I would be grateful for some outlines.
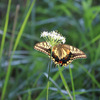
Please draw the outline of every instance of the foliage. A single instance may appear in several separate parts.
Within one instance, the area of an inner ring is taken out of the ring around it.
[[[19,100],[20,98],[23,100],[46,100],[46,92],[48,72],[48,67],[50,60],[46,55],[39,52],[33,49],[33,46],[38,42],[44,41],[40,36],[41,32],[45,31],[49,31],[58,30],[66,39],[66,44],[74,46],[80,49],[86,53],[88,59],[82,59],[74,61],[70,66],[64,67],[54,67],[53,63],[50,71],[49,96],[49,100],[60,100],[71,99],[67,92],[65,86],[69,88],[72,96],[77,100],[99,100],[100,98],[99,94],[100,92],[100,54],[99,52],[100,50],[100,1],[92,0],[49,0],[35,1],[35,6],[33,1],[27,0],[18,0],[16,1],[12,0],[10,8],[10,12],[6,12],[9,8],[7,8],[9,3],[5,0],[1,0],[0,3],[0,55],[1,59],[0,68],[0,98],[4,93],[4,98],[2,97],[2,100]],[[18,4],[20,7],[19,12],[15,11]],[[16,20],[16,26],[14,30],[14,24]],[[9,19],[8,26],[7,25],[7,19]],[[18,18],[15,17],[16,13],[17,13]],[[11,45],[12,43],[12,49],[9,49]],[[4,90],[5,83],[7,85]],[[14,38],[14,41],[10,41]],[[32,10],[32,5],[34,5]],[[8,71],[10,71],[8,75]],[[61,79],[60,74],[62,77]],[[10,70],[9,67],[7,67],[10,66]]]

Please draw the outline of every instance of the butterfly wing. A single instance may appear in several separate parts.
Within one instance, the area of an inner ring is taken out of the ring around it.
[[[51,49],[50,45],[46,42],[39,42],[41,43],[37,43],[34,47],[34,49],[35,49],[48,55],[50,55]]]
[[[64,45],[64,49],[65,48],[69,49],[73,56],[73,59],[83,58],[87,58],[86,54],[84,52],[77,48],[70,45]]]
[[[66,54],[66,56],[60,59],[53,51],[52,55],[52,59],[54,62],[54,63],[62,66],[66,66],[72,62],[73,61],[72,57],[73,57],[72,53]]]
[[[54,46],[52,50],[52,60],[53,60],[55,64],[60,64],[62,66],[66,66],[71,63],[74,59],[82,58],[86,58],[86,57],[85,53],[77,48],[70,45],[67,45],[59,44],[55,46]],[[37,43],[34,47],[34,49],[35,49],[48,55],[49,55],[50,58],[51,50],[51,46],[46,42],[39,42],[41,43]]]

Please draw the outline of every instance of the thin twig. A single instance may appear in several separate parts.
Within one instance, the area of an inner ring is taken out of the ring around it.
[[[13,27],[12,32],[10,44],[9,49],[8,57],[10,57],[11,52],[14,40],[14,35],[17,22],[18,14],[20,7],[20,5],[18,5],[16,6],[16,10],[15,14]]]
[[[52,64],[52,59],[51,61],[52,55],[52,48],[54,47],[51,47],[51,51],[50,62],[48,73],[48,77],[47,88],[47,100],[48,100],[49,96],[49,80],[50,72],[50,68]]]

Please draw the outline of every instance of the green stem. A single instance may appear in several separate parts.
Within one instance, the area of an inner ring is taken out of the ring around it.
[[[67,84],[63,75],[59,66],[58,64],[59,73],[63,83],[65,88],[69,95],[71,99],[72,100],[73,100],[73,98],[70,92]]]
[[[48,77],[47,88],[47,100],[48,100],[49,96],[48,97],[49,93],[49,81],[50,73],[50,69],[52,61],[51,59],[52,57],[52,48],[54,47],[51,47],[51,51],[50,62],[48,73]]]
[[[74,84],[73,80],[72,71],[70,67],[70,64],[69,67],[70,73],[72,86],[73,94],[73,99],[75,100],[75,93]]]

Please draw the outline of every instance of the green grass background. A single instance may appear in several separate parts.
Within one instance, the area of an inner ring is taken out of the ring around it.
[[[74,100],[100,100],[100,1],[98,0],[39,0],[15,0],[17,1],[11,0],[0,0],[0,100],[46,100],[47,92],[46,93],[48,74],[48,67],[50,60],[47,55],[44,54],[33,49],[34,45],[38,42],[44,41],[40,36],[41,32],[45,31],[49,31],[58,30],[62,35],[66,37],[66,44],[74,46],[80,49],[86,53],[88,59],[79,59],[72,62],[70,66],[64,67],[54,67],[53,63],[50,71],[49,96],[48,94],[49,100],[69,100],[71,99],[66,89],[67,86]],[[20,7],[18,13],[16,14],[16,8],[19,4]],[[9,49],[12,44],[12,50]],[[14,29],[14,22],[16,27]],[[19,16],[17,18],[15,16]],[[13,42],[10,40],[14,40]]]

